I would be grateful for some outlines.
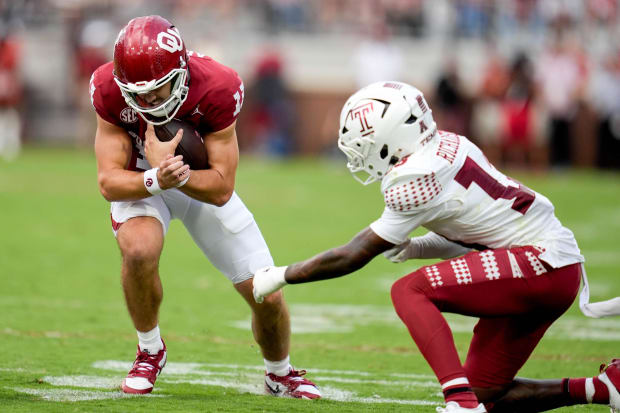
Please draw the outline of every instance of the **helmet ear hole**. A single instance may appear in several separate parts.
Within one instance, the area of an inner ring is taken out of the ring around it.
[[[418,118],[412,114],[411,114],[409,118],[404,122],[407,124],[412,124],[416,122]]]
[[[391,165],[395,165],[400,159],[398,157],[394,156],[393,155],[390,159],[390,160],[389,164]]]
[[[380,157],[381,159],[385,159],[387,157],[388,153],[388,145],[386,144],[384,144],[380,152]]]

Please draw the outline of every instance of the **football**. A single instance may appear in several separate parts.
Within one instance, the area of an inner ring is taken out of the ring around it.
[[[177,119],[173,119],[169,122],[162,125],[154,126],[155,133],[160,141],[169,141],[173,139],[179,129],[183,129],[183,136],[176,149],[175,155],[182,155],[184,163],[188,164],[192,170],[209,169],[207,153],[202,137],[190,123]]]

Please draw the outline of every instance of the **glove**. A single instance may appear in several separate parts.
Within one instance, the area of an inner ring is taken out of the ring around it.
[[[396,246],[389,250],[388,250],[383,253],[384,257],[391,261],[395,263],[401,263],[409,259],[415,258],[419,258],[420,253],[420,249],[418,244],[413,239],[409,239],[403,243]]]
[[[287,266],[281,267],[271,266],[267,266],[256,271],[253,280],[253,294],[254,298],[257,303],[263,303],[264,297],[278,290],[287,284],[284,277]]]

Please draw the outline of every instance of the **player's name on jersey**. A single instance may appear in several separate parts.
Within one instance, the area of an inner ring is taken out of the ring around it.
[[[440,133],[440,141],[436,155],[446,159],[451,165],[454,161],[460,144],[458,135],[450,133]]]

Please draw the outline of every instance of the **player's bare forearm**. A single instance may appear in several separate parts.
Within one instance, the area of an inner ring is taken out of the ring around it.
[[[374,233],[370,228],[366,228],[356,235],[350,242],[345,245],[328,250],[302,262],[293,264],[288,267],[285,274],[285,279],[287,283],[292,284],[303,283],[334,278],[340,277],[351,273],[363,267],[376,256],[394,246],[394,244],[384,240]]]
[[[235,122],[228,127],[222,130],[208,134],[203,137],[209,161],[209,169],[203,170],[192,170],[189,181],[180,189],[186,194],[191,197],[200,201],[220,206],[224,205],[230,198],[234,190],[236,170],[239,162],[239,154],[236,134],[235,129]]]
[[[229,173],[232,176],[225,177],[223,173],[214,168],[206,170],[192,170],[189,181],[179,189],[189,196],[202,202],[209,203],[218,206],[224,205],[230,198],[234,190],[234,180],[235,172]]]
[[[120,201],[141,199],[150,196],[143,184],[143,174],[139,172],[126,170],[125,167],[131,158],[132,148],[130,138],[123,129],[104,120],[97,115],[98,123],[95,140],[95,152],[97,160],[98,180],[99,190],[107,201]]]
[[[146,189],[144,185],[142,172],[131,171],[118,168],[108,169],[98,172],[98,178],[99,188],[101,193],[105,199],[111,202],[116,201],[129,201],[141,199],[152,196]]]

